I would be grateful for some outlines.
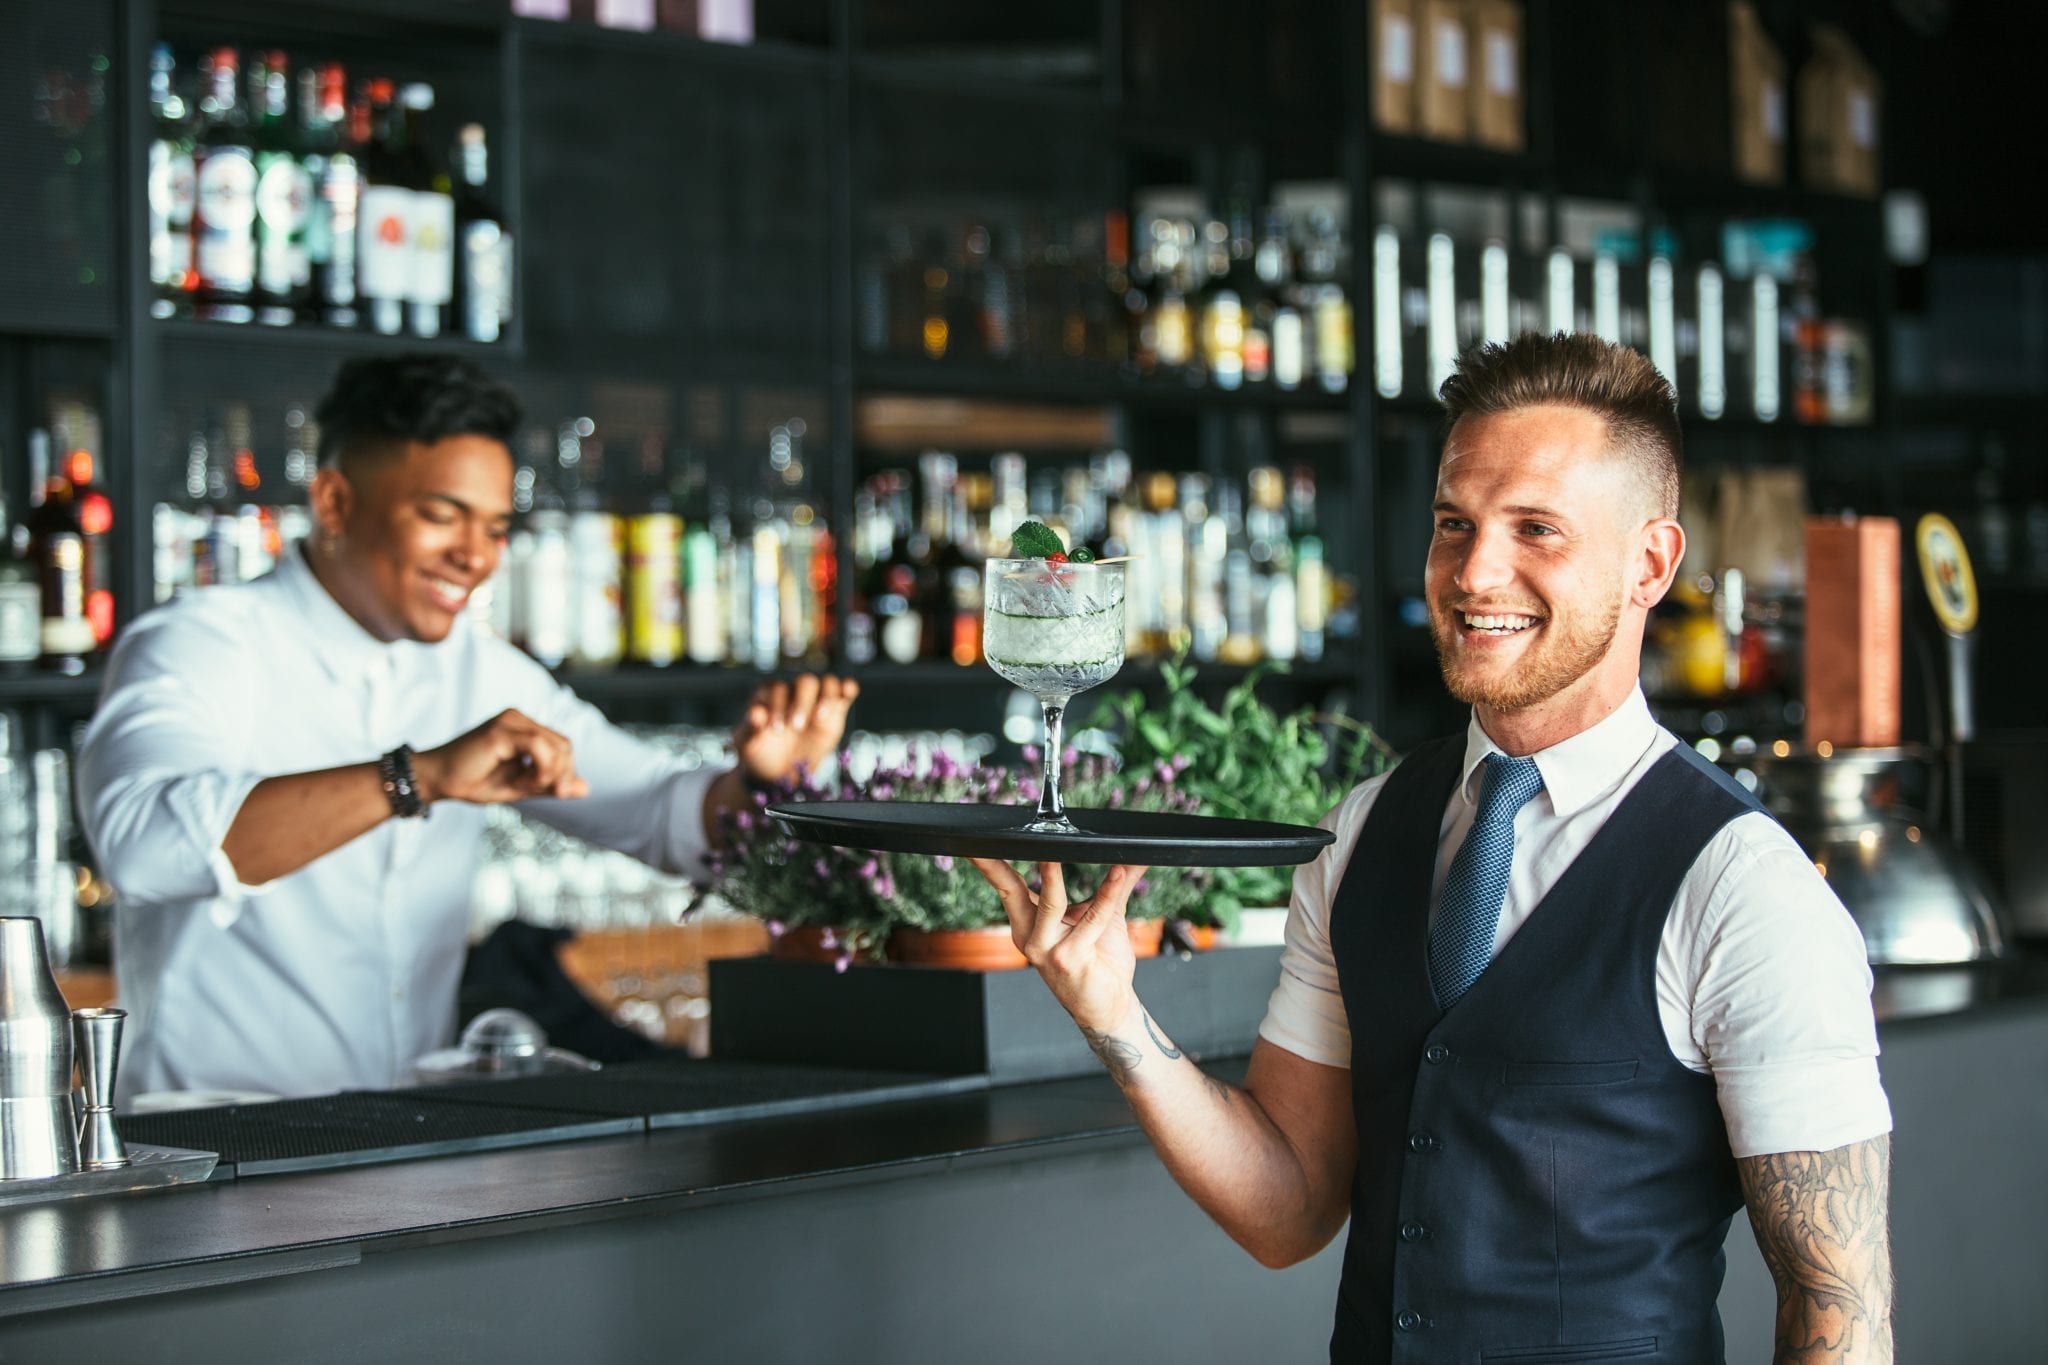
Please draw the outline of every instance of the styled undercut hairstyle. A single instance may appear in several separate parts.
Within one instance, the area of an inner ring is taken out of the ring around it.
[[[466,359],[423,353],[408,353],[393,357],[358,358],[345,363],[315,413],[320,432],[318,454],[321,465],[348,469],[398,453],[409,440],[430,444],[452,436],[477,435],[509,444],[523,417],[515,393]]]
[[[1464,417],[1500,413],[1538,405],[1563,405],[1590,411],[1604,419],[1613,451],[1631,461],[1655,516],[1676,517],[1679,512],[1683,447],[1675,391],[1643,354],[1588,333],[1524,334],[1507,343],[1489,343],[1466,352],[1441,388],[1439,396],[1447,412],[1447,431]]]

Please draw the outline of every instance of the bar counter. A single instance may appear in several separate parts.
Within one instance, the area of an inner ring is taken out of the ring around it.
[[[1107,1079],[1095,1076],[1023,1085],[966,1088],[850,1107],[501,1151],[290,1175],[246,1176],[196,1189],[0,1209],[0,1360],[669,1359],[728,1361],[1286,1361],[1323,1359],[1339,1266],[1338,1246],[1287,1272],[1266,1272],[1234,1247],[1172,1184]],[[2048,1333],[2048,1187],[2038,1163],[2048,1127],[2048,973],[2029,963],[1960,1011],[1890,1019],[1883,1025],[1884,1069],[1897,1119],[1893,1213],[1901,1359],[2031,1360]],[[1722,1303],[1733,1363],[1769,1359],[1772,1294],[1743,1218],[1736,1218]],[[1879,997],[1924,990],[1927,975],[1887,974]],[[1236,1080],[1241,1060],[1213,1068]]]

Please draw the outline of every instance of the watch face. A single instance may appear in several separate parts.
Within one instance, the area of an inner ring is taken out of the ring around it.
[[[1978,610],[1977,591],[1966,548],[1956,527],[1944,516],[1931,513],[1920,518],[1916,532],[1917,553],[1924,586],[1936,616],[1945,631],[1958,636],[1969,633],[1976,625]]]

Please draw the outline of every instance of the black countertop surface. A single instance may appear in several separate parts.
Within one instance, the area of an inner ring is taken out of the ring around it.
[[[1065,1145],[1138,1143],[1144,1141],[1119,1093],[1105,1076],[987,1088],[959,1078],[892,1088],[878,1081],[819,1104],[750,1119],[712,1111],[702,1123],[647,1113],[621,1134],[422,1160],[240,1177],[191,1188],[0,1209],[0,1316],[354,1262],[366,1246],[398,1247],[483,1237],[518,1221],[536,1227],[628,1217],[700,1203],[748,1199],[803,1181],[818,1186],[889,1178],[963,1162],[1012,1160]],[[2048,1007],[2048,954],[2032,953],[2003,970],[1888,969],[1876,973],[1885,1031]],[[1209,1063],[1226,1080],[1242,1077],[1242,1058]],[[417,1092],[423,1099],[452,1102],[444,1089]],[[536,1108],[536,1093],[528,1086],[518,1103]]]

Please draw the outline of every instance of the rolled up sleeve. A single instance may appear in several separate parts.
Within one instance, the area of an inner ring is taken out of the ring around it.
[[[249,793],[265,774],[243,769],[231,727],[238,710],[236,695],[219,679],[195,675],[178,642],[138,621],[116,652],[103,697],[79,749],[77,797],[82,823],[99,866],[125,902],[140,905],[260,894],[262,887],[241,883],[220,845]]]
[[[590,786],[586,797],[568,800],[547,799],[520,803],[520,811],[572,835],[626,854],[672,874],[701,879],[705,875],[703,813],[706,791],[722,770],[714,765],[692,766],[689,761],[663,752],[623,731],[564,686],[547,679],[549,693],[535,718],[569,738],[577,770]]]

